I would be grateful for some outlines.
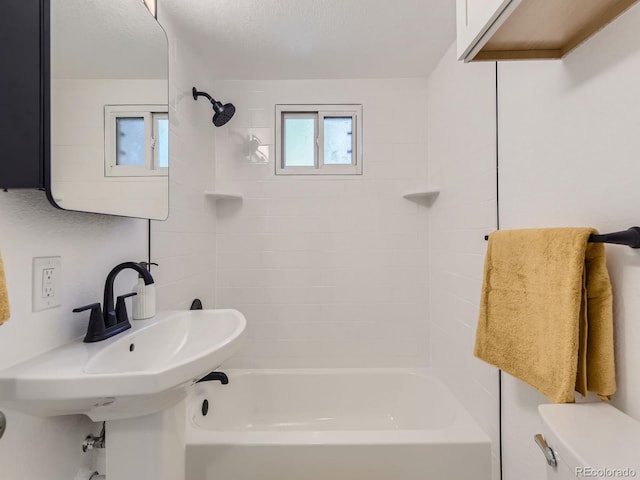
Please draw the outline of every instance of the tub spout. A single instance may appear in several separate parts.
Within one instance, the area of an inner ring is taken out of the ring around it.
[[[222,372],[212,372],[195,382],[198,383],[208,381],[219,381],[224,385],[228,384],[229,382],[228,378],[226,374]]]

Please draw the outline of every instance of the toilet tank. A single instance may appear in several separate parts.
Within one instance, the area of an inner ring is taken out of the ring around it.
[[[538,409],[542,422],[542,434],[555,458],[557,466],[547,466],[547,479],[558,480],[582,478],[598,479],[631,478],[640,478],[640,423],[609,404],[604,402],[592,403],[540,405]],[[545,457],[541,454],[541,461],[545,461]]]

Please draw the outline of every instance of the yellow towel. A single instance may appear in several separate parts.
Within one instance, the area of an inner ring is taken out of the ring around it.
[[[500,231],[491,234],[485,261],[484,278],[474,354],[481,359],[524,381],[538,390],[554,403],[575,402],[574,389],[586,396],[587,390],[597,393],[603,399],[607,399],[616,391],[613,344],[612,303],[611,287],[605,261],[604,244],[588,243],[589,235],[598,231],[586,228],[558,228]]]
[[[2,325],[5,321],[9,319],[10,315],[10,311],[8,294],[6,285],[6,281],[4,273],[4,268],[1,256],[0,257],[0,325]]]

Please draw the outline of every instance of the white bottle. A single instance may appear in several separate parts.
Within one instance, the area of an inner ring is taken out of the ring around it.
[[[155,315],[156,305],[155,286],[154,282],[146,286],[142,276],[139,275],[137,283],[132,290],[137,294],[132,299],[132,320],[141,320],[151,318]],[[146,262],[140,262],[140,264],[144,269],[151,266]]]

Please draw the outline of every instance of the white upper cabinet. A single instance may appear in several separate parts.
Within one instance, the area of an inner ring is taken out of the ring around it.
[[[552,59],[561,58],[633,5],[639,0],[456,0],[457,12],[457,47],[458,59],[466,62],[483,60]]]
[[[481,41],[483,36],[508,5],[513,2],[517,3],[521,0],[456,0],[457,40],[457,52],[459,60],[465,59],[473,47]]]

